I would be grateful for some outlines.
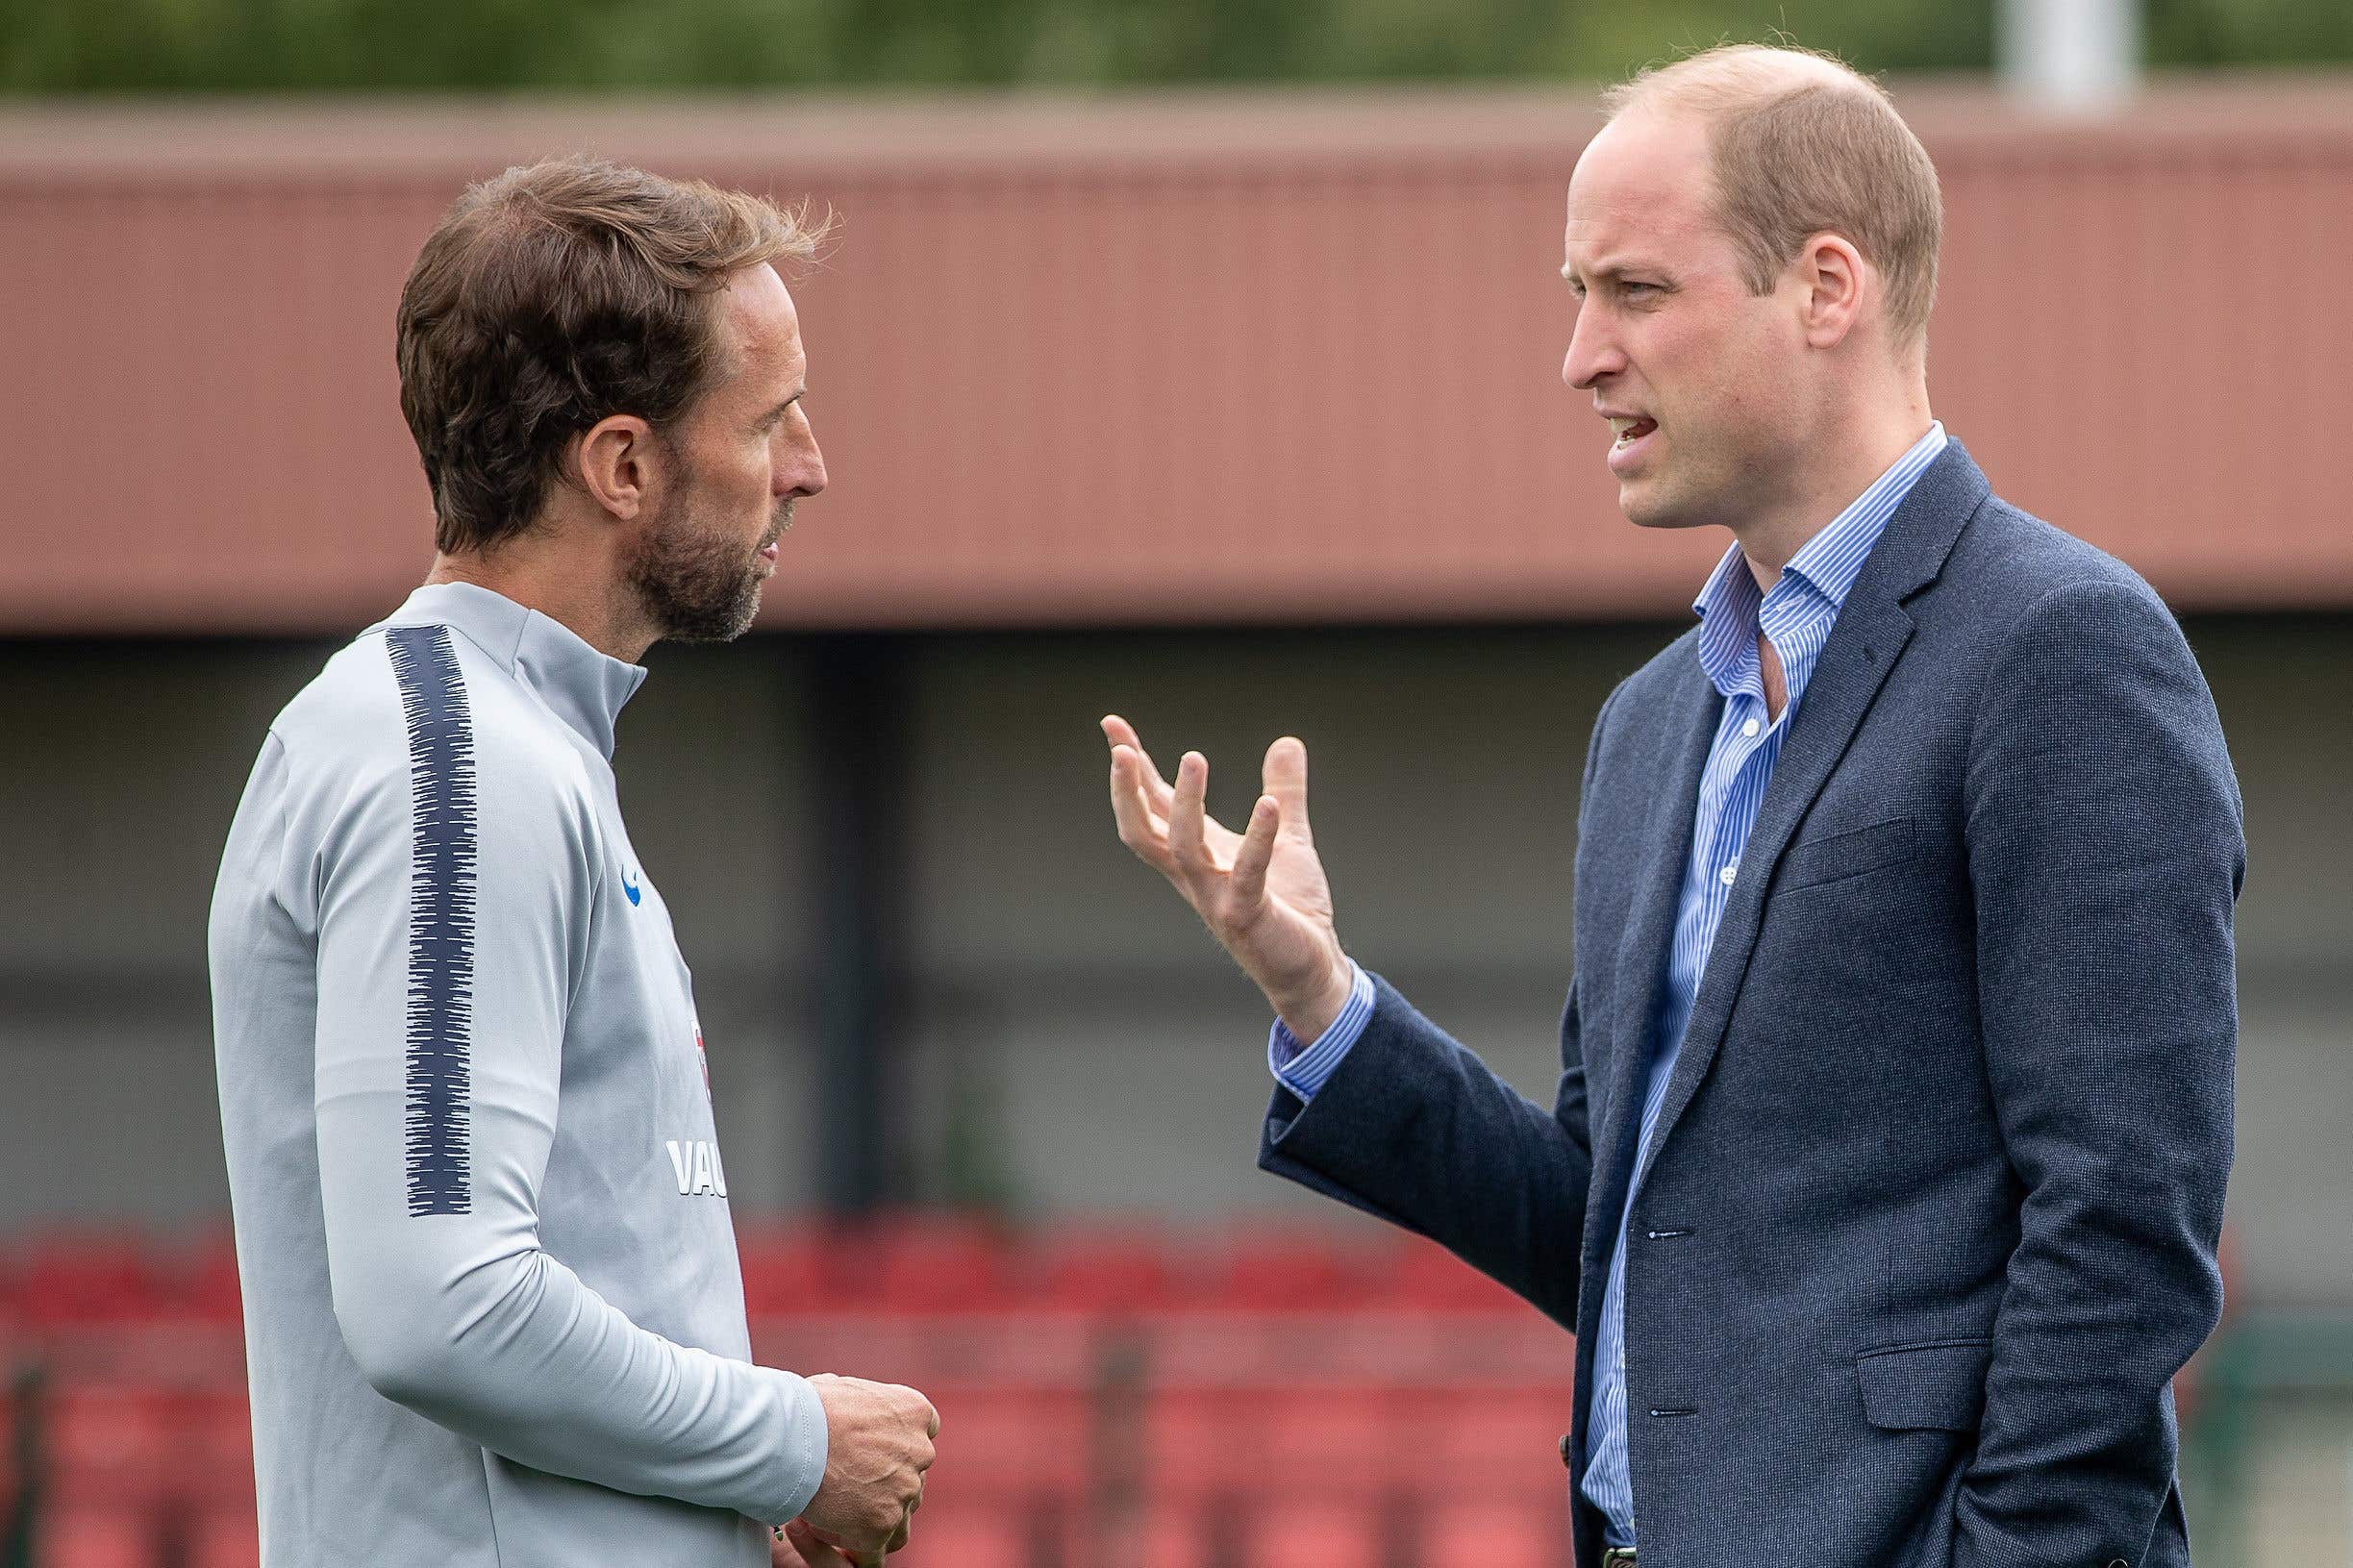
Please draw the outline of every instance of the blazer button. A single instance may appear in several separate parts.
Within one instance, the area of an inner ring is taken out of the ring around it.
[[[1559,1440],[1558,1449],[1562,1462],[1565,1468],[1572,1466],[1571,1450],[1571,1434],[1563,1434]]]

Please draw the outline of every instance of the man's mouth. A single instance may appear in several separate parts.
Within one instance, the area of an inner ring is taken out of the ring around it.
[[[791,528],[793,517],[793,507],[789,503],[777,510],[773,517],[770,531],[762,540],[756,552],[760,558],[773,561],[779,558],[781,535]]]
[[[1624,450],[1658,428],[1655,420],[1640,416],[1610,416],[1609,422],[1615,434],[1614,450]]]

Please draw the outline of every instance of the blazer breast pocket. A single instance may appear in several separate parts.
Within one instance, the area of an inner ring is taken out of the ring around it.
[[[1986,1340],[1965,1340],[1889,1348],[1860,1353],[1857,1363],[1865,1416],[1872,1426],[1888,1430],[1921,1430],[1977,1431],[1981,1423],[1992,1346]]]
[[[1848,879],[1906,859],[1912,852],[1912,818],[1899,817],[1803,841],[1791,846],[1783,856],[1771,890],[1777,894]]]

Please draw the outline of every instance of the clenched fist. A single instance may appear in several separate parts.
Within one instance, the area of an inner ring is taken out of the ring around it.
[[[924,1475],[934,1460],[940,1418],[929,1401],[912,1387],[820,1374],[808,1380],[818,1393],[826,1412],[829,1445],[824,1480],[799,1520],[810,1546],[789,1539],[784,1543],[815,1568],[825,1568],[821,1558],[809,1557],[810,1547],[825,1547],[864,1568],[906,1545],[914,1510],[919,1507]]]

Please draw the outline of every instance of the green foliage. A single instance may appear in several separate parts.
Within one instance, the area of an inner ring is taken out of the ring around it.
[[[2145,0],[2146,55],[2153,63],[2164,65],[2339,63],[2353,60],[2353,7],[2340,0]]]
[[[1992,61],[1992,0],[1648,0],[1640,6],[1587,0],[0,0],[0,93],[743,88],[821,86],[1043,86],[1481,78],[1599,79],[1716,40],[1787,35],[1872,70],[1985,69]],[[2165,65],[2353,60],[2353,7],[2340,0],[2146,0],[2149,58]]]

